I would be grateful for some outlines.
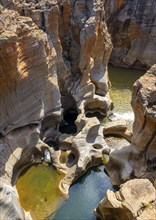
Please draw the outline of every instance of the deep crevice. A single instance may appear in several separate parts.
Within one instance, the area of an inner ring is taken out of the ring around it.
[[[61,123],[59,127],[60,132],[62,133],[71,134],[75,134],[77,131],[77,127],[75,123],[76,118],[77,120],[78,112],[76,110],[71,108],[72,109],[69,109],[63,113],[63,117],[64,119]]]

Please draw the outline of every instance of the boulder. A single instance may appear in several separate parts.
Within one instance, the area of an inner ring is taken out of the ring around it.
[[[105,197],[99,204],[96,210],[95,211],[97,218],[103,220],[112,220],[110,219],[119,220],[133,220],[131,219],[138,220],[145,219],[150,220],[154,220],[156,215],[156,191],[152,184],[149,180],[145,179],[134,179],[128,181],[122,185],[119,191],[115,192],[108,190]]]

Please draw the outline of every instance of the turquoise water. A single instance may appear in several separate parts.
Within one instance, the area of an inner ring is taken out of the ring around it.
[[[104,196],[108,188],[109,189],[113,189],[111,185],[110,181],[108,177],[104,172],[104,166],[100,166],[89,170],[86,175],[83,176],[76,181],[71,187],[69,193],[69,199],[64,202],[62,206],[58,209],[54,218],[48,218],[48,220],[53,220],[51,219],[58,220],[95,220],[96,218],[93,212],[93,211],[97,206],[100,201]]]

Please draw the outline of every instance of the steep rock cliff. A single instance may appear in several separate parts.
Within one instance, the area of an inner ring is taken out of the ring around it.
[[[112,48],[111,40],[106,27],[105,19],[104,6],[102,0],[94,1],[71,1],[67,0],[63,1],[62,0],[36,1],[21,1],[23,2],[7,0],[9,1],[1,1],[1,3],[7,7],[18,11],[21,15],[30,17],[48,36],[50,41],[52,41],[56,51],[58,60],[58,77],[61,94],[66,98],[65,96],[73,96],[77,106],[79,106],[83,99],[85,102],[86,109],[99,109],[100,113],[106,114],[105,110],[110,108],[110,102],[105,108],[101,107],[101,102],[108,102],[107,94],[108,88],[108,81],[107,64]]]
[[[38,124],[42,118],[51,115],[56,115],[55,120],[57,120],[57,113],[60,118],[61,110],[60,94],[57,79],[57,59],[56,52],[52,44],[49,46],[47,35],[37,28],[30,18],[20,16],[16,13],[12,11],[8,11],[5,9],[1,9],[1,27],[0,50],[1,54],[0,65],[0,104],[1,108],[0,113],[0,133],[5,136],[10,130],[30,124]]]
[[[134,112],[135,116],[135,120],[133,126],[133,135],[131,141],[131,146],[122,148],[123,149],[115,150],[110,156],[110,162],[107,167],[107,170],[110,174],[110,176],[114,185],[119,185],[129,179],[135,177],[139,178],[144,177],[149,177],[153,183],[156,178],[156,156],[155,152],[156,140],[156,116],[155,112],[156,98],[156,64],[151,69],[134,84],[132,100],[132,105]],[[114,172],[110,172],[111,169]]]
[[[60,187],[67,194],[70,184],[90,166],[100,163],[102,160],[102,150],[107,146],[103,138],[103,132],[99,121],[95,118],[87,118],[84,114],[88,111],[100,111],[104,116],[113,107],[108,92],[108,83],[107,64],[112,47],[106,25],[103,4],[102,0],[94,1],[57,1],[53,0],[49,1],[5,1],[1,0],[0,13],[0,85],[0,132],[1,136],[0,143],[0,162],[1,166],[0,170],[1,198],[0,219],[31,219],[30,215],[26,213],[22,210],[18,201],[18,195],[15,187],[16,179],[23,168],[31,164],[41,162],[41,158],[44,158],[45,149],[48,151],[56,168],[64,172],[66,175]],[[59,126],[68,125],[64,118],[66,113],[72,109],[78,115],[74,125],[76,128],[76,134],[62,134],[59,130]],[[73,154],[75,155],[75,159],[68,165],[59,163],[59,158],[61,154],[61,149],[55,151],[54,148],[47,145],[48,141],[54,141],[60,144]],[[83,143],[82,147],[79,144],[79,138]],[[85,157],[82,153],[86,150]]]
[[[112,216],[115,219],[134,219],[138,220],[143,219],[153,219],[156,214],[156,200],[155,196],[156,180],[156,111],[156,65],[153,65],[151,69],[143,76],[135,82],[133,90],[132,102],[132,106],[134,111],[135,117],[133,128],[133,135],[131,141],[131,145],[123,147],[119,149],[114,150],[110,155],[110,160],[107,165],[106,169],[109,175],[113,185],[120,186],[121,185],[121,189],[115,193],[111,192],[107,192],[107,194],[103,201],[101,201],[97,210],[97,215],[99,215],[101,219],[111,219]],[[145,186],[147,183],[147,179],[151,181],[151,189]],[[150,201],[146,198],[150,198],[148,194],[152,195]],[[136,193],[137,199],[132,198]],[[138,178],[135,180],[130,180],[130,179]],[[152,189],[153,193],[149,193]],[[145,197],[148,201],[144,201]],[[128,196],[126,199],[126,194]],[[140,185],[140,187],[136,187]],[[144,180],[140,179],[143,178]],[[120,184],[124,183],[123,185]],[[124,193],[123,188],[125,191]]]
[[[41,120],[51,114],[51,125],[56,126],[60,120],[61,112],[61,107],[60,94],[58,85],[56,72],[57,68],[57,59],[55,50],[53,46],[49,46],[47,35],[34,24],[30,18],[26,17],[22,17],[17,13],[13,11],[9,11],[1,7],[0,10],[0,18],[1,23],[0,28],[1,33],[0,40],[0,94],[0,131],[1,135],[0,142],[0,176],[1,198],[0,219],[25,219],[25,217],[30,219],[30,215],[25,215],[19,204],[16,192],[12,185],[15,185],[14,177],[16,180],[16,171],[20,171],[26,164],[31,164],[33,161],[31,157],[35,152],[36,155],[41,154],[41,148],[37,149],[39,145],[43,147],[48,147],[39,138],[41,124]]]
[[[107,17],[107,23],[112,37],[113,49],[110,59],[110,63],[114,65],[126,67],[130,67],[142,69],[146,69],[150,67],[156,63],[155,53],[156,35],[156,27],[155,29],[156,21],[156,1],[150,0],[133,0],[113,1],[105,0],[106,11]]]

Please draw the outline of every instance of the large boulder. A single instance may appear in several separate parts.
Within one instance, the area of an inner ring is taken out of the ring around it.
[[[156,191],[152,184],[149,180],[145,179],[134,179],[129,181],[122,185],[119,191],[115,192],[108,190],[105,197],[99,204],[95,212],[98,218],[102,220],[131,220],[133,219],[138,220],[145,219],[150,220],[154,220],[156,215]]]

